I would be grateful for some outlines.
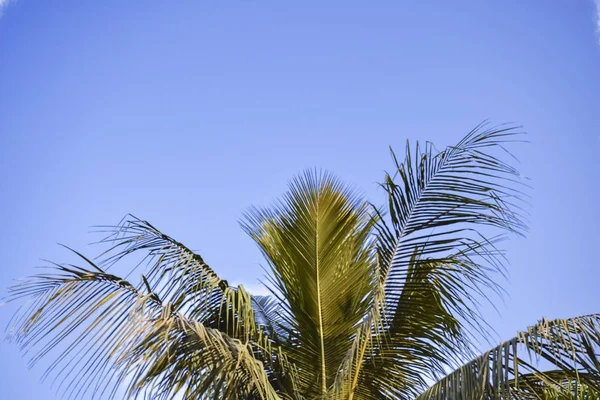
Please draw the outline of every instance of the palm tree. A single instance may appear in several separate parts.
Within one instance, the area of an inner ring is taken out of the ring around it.
[[[54,357],[47,374],[61,379],[61,393],[79,399],[101,396],[114,397],[122,387],[130,398],[177,399],[489,399],[600,398],[600,315],[542,321],[477,357],[472,343],[490,330],[478,311],[480,302],[503,293],[496,280],[506,264],[498,244],[507,235],[523,233],[524,184],[518,171],[502,159],[506,145],[519,139],[515,128],[479,126],[454,146],[438,151],[430,143],[412,150],[407,144],[405,161],[400,163],[392,152],[395,168],[381,185],[387,195],[387,206],[376,208],[329,174],[308,171],[291,182],[288,192],[272,208],[248,210],[241,225],[265,255],[269,296],[252,296],[241,285],[236,287],[221,279],[202,257],[145,221],[130,216],[116,227],[107,227],[106,250],[95,262],[76,252],[81,261],[78,265],[53,264],[49,272],[28,279],[10,289],[9,299],[28,299],[15,317],[8,335],[25,349],[35,351],[31,363],[43,357]],[[146,267],[138,285],[111,273],[109,268],[137,256]]]

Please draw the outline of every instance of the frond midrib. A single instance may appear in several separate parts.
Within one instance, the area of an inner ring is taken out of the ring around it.
[[[318,192],[316,201],[315,224],[315,267],[317,291],[317,303],[319,323],[319,335],[321,351],[321,393],[324,394],[327,392],[326,373],[326,365],[325,350],[323,321],[322,310],[321,297],[319,267],[319,210],[320,192]]]

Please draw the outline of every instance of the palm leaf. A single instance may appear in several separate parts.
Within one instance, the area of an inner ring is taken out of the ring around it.
[[[386,293],[389,311],[393,313],[401,305],[399,299],[406,284],[406,276],[422,262],[428,269],[432,262],[451,264],[459,253],[464,260],[476,256],[483,263],[478,269],[475,262],[471,262],[469,268],[456,278],[461,280],[453,286],[459,289],[464,286],[497,288],[488,274],[489,270],[501,270],[502,260],[492,244],[500,238],[490,239],[489,232],[493,232],[493,228],[506,232],[520,233],[524,228],[519,204],[523,199],[521,192],[513,186],[520,183],[518,171],[494,154],[495,150],[504,150],[504,145],[514,140],[514,128],[486,129],[478,127],[457,144],[439,152],[428,142],[423,152],[417,144],[414,155],[407,144],[405,163],[396,163],[397,170],[394,176],[388,174],[382,186],[388,194],[388,211],[391,226],[381,217],[379,227],[379,250],[383,262],[381,271],[385,278],[387,288]],[[414,253],[418,251],[417,265],[412,265]],[[468,313],[464,305],[461,310]]]
[[[166,302],[172,303],[175,311],[181,313],[210,327],[221,330],[231,336],[245,340],[256,333],[251,297],[242,287],[231,287],[226,280],[222,280],[205,262],[202,257],[178,241],[163,233],[148,222],[130,215],[118,226],[101,227],[110,234],[99,243],[109,244],[110,248],[101,255],[100,265],[109,268],[126,257],[139,254],[143,257],[139,264],[146,263],[147,288],[157,294]]]
[[[570,392],[574,386],[570,384],[585,385],[587,392],[600,392],[600,365],[599,361],[600,337],[600,315],[590,315],[569,319],[543,320],[511,339],[488,351],[452,372],[423,393],[416,400],[455,399],[490,399],[511,398],[534,399],[551,394],[558,395],[566,389]],[[545,373],[542,368],[549,371]]]
[[[454,365],[468,353],[469,332],[485,332],[486,327],[478,312],[478,301],[474,294],[487,299],[487,292],[501,292],[490,274],[504,269],[502,254],[495,246],[502,236],[489,237],[489,232],[499,231],[518,233],[525,228],[521,220],[522,193],[514,187],[519,181],[519,172],[495,155],[494,150],[504,150],[504,144],[513,141],[514,130],[510,128],[485,129],[481,126],[471,132],[458,144],[438,152],[429,142],[422,151],[417,143],[415,152],[407,145],[405,162],[399,163],[392,152],[396,165],[396,174],[388,174],[382,185],[389,197],[387,214],[377,210],[377,257],[385,301],[366,318],[354,345],[347,358],[355,360],[340,369],[352,368],[354,372],[341,374],[352,380],[349,399],[410,398],[426,383],[426,379],[438,376],[446,365]],[[375,342],[368,337],[374,335],[386,338]],[[382,370],[391,372],[382,375]]]
[[[180,392],[185,399],[203,399],[209,396],[220,399],[245,399],[252,398],[273,400],[280,399],[275,390],[271,385],[262,363],[254,357],[252,346],[235,339],[216,329],[208,328],[195,321],[190,321],[180,314],[174,314],[166,309],[161,318],[150,321],[148,327],[137,345],[118,359],[118,365],[129,373],[132,380],[128,394],[135,398],[139,397],[157,399],[171,399]]]
[[[30,300],[15,317],[9,335],[25,349],[38,351],[31,357],[31,365],[53,352],[58,354],[46,373],[63,379],[58,389],[68,398],[81,398],[86,395],[115,397],[117,388],[129,381],[128,392],[133,398],[150,394],[156,399],[168,398],[177,392],[183,392],[188,399],[200,399],[212,392],[216,398],[245,399],[252,395],[262,399],[278,399],[262,364],[254,357],[252,346],[228,335],[219,329],[208,327],[177,312],[177,307],[161,298],[155,292],[145,293],[127,281],[109,273],[82,256],[91,269],[74,266],[54,265],[55,273],[41,274],[10,288],[10,301],[25,297]]]
[[[365,203],[330,175],[308,172],[292,181],[289,191],[279,203],[270,210],[253,209],[246,216],[243,227],[258,244],[267,259],[272,275],[272,282],[281,307],[280,318],[290,335],[280,344],[301,373],[301,391],[309,396],[323,396],[331,384],[347,351],[356,326],[368,308],[374,279],[374,265],[369,239],[371,224]]]
[[[518,387],[515,386],[516,378],[509,382],[515,397],[525,399],[563,400],[588,399],[596,399],[600,398],[600,392],[588,385],[581,383],[581,379],[577,378],[565,371],[559,369],[542,372],[522,373],[518,375]],[[579,376],[586,375],[584,380],[593,380],[598,383],[598,379],[592,375],[588,374],[580,373]]]

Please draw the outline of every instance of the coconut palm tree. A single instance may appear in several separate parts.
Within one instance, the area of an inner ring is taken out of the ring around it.
[[[504,160],[506,145],[519,139],[515,128],[479,126],[454,146],[439,151],[431,144],[407,148],[403,163],[392,153],[396,168],[381,183],[388,202],[377,208],[329,174],[309,171],[293,180],[287,193],[270,208],[248,210],[241,225],[263,252],[270,296],[255,296],[223,279],[198,254],[145,221],[131,216],[115,227],[107,227],[108,235],[102,242],[109,248],[94,261],[77,252],[79,264],[52,264],[48,273],[35,276],[10,288],[9,299],[27,299],[13,321],[8,335],[33,355],[30,362],[53,356],[47,375],[61,379],[59,389],[66,396],[79,399],[116,396],[123,387],[129,398],[162,399],[464,399],[491,399],[600,398],[600,315],[540,322],[477,357],[474,342],[489,330],[479,311],[481,300],[494,301],[502,291],[497,282],[506,264],[498,245],[505,235],[523,234],[524,183],[518,171]],[[112,273],[111,268],[127,259],[142,260],[143,275],[137,285]]]

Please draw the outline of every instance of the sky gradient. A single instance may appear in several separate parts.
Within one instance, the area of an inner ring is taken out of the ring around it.
[[[99,238],[87,233],[92,225],[117,223],[126,213],[136,214],[200,253],[228,281],[248,283],[251,291],[262,274],[260,253],[237,223],[249,205],[266,206],[284,192],[289,179],[307,167],[321,167],[362,190],[376,204],[385,199],[376,184],[392,166],[387,146],[402,151],[406,140],[431,140],[439,147],[453,144],[482,120],[522,125],[530,143],[513,147],[521,171],[532,180],[530,231],[527,238],[507,242],[510,279],[504,285],[509,295],[497,304],[499,315],[489,306],[482,310],[502,339],[542,318],[568,317],[600,311],[597,291],[600,275],[597,258],[600,182],[600,29],[598,0],[405,2],[305,1],[292,3],[268,1],[208,2],[183,1],[174,6],[163,1],[0,1],[0,104],[0,206],[2,264],[0,268],[0,297],[14,280],[34,273],[41,260],[75,261],[57,241],[94,256],[98,252],[87,244]],[[50,382],[40,383],[43,364],[30,371],[15,345],[0,340],[0,399],[57,399]],[[0,325],[6,326],[15,308],[11,305],[0,307]]]

